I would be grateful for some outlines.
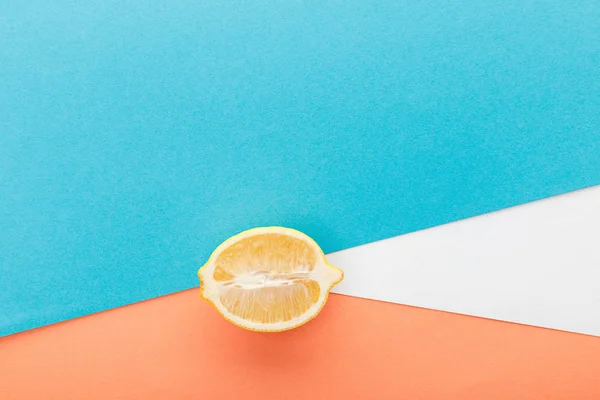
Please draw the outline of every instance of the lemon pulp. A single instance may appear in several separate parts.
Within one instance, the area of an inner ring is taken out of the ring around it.
[[[234,236],[217,248],[206,265],[199,272],[203,297],[213,305],[226,318],[235,324],[248,329],[262,331],[277,331],[289,329],[303,324],[315,316],[323,306],[330,288],[342,279],[343,273],[338,269],[327,264],[324,255],[316,243],[306,235],[292,229],[277,227],[253,229]]]

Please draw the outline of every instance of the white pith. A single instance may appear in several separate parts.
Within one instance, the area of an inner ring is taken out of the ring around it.
[[[279,331],[288,329],[298,326],[314,317],[323,306],[330,289],[342,279],[343,275],[342,271],[327,264],[324,255],[316,243],[310,238],[300,232],[286,228],[270,227],[268,228],[257,228],[233,237],[219,246],[211,256],[208,263],[199,270],[199,276],[201,280],[202,296],[209,301],[229,320],[237,325],[259,331]],[[216,261],[221,252],[238,241],[245,238],[266,233],[278,233],[298,238],[311,244],[318,254],[316,266],[312,269],[302,268],[292,274],[273,275],[265,271],[239,275],[230,281],[216,282],[213,277]],[[304,313],[290,320],[272,323],[262,323],[250,321],[239,317],[233,314],[221,303],[220,294],[220,288],[228,286],[240,287],[249,290],[288,285],[292,279],[308,279],[318,282],[320,289],[318,300]]]

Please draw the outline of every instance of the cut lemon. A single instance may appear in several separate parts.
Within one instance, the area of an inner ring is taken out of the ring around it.
[[[248,230],[230,238],[223,243],[213,252],[208,261],[198,272],[202,297],[214,306],[221,315],[237,326],[254,331],[272,332],[288,330],[304,324],[316,316],[325,305],[330,289],[342,280],[343,272],[327,263],[324,254],[320,248],[310,237],[296,230],[279,227],[266,227]]]

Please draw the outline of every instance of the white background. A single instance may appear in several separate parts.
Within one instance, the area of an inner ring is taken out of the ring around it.
[[[591,188],[412,233],[330,254],[326,257],[330,262],[344,270],[346,279],[332,291],[342,294],[551,328],[600,336],[600,186]]]

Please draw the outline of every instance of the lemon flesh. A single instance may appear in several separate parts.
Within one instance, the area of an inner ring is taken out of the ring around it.
[[[249,230],[230,238],[217,248],[207,263],[199,271],[202,297],[212,304],[227,320],[243,328],[258,331],[280,331],[294,328],[303,324],[317,315],[324,305],[330,289],[344,277],[342,271],[328,264],[322,251],[314,241],[302,233],[291,229],[278,227],[268,227]]]

